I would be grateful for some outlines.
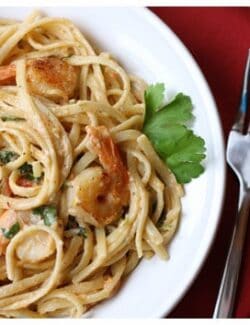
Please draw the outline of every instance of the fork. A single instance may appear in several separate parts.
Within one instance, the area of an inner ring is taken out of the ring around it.
[[[227,258],[215,307],[213,318],[229,318],[233,316],[235,298],[243,250],[247,227],[250,204],[250,122],[246,134],[244,134],[244,130],[246,122],[246,117],[248,105],[248,100],[250,72],[250,50],[249,48],[247,61],[244,76],[243,86],[240,105],[238,115],[236,121],[229,134],[227,149],[227,162],[238,178],[240,184],[239,199],[239,207],[235,222],[233,233]]]

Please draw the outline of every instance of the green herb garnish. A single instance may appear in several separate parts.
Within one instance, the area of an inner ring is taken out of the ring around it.
[[[33,214],[36,215],[40,215],[42,218],[46,226],[50,226],[56,222],[57,212],[56,208],[53,206],[47,205],[43,205],[45,206],[36,207],[38,208],[33,209]]]
[[[7,230],[3,228],[1,228],[3,234],[5,238],[10,239],[14,237],[20,230],[20,226],[18,222],[14,224],[13,224],[9,230]]]
[[[86,239],[87,237],[87,230],[84,228],[80,226],[78,229],[78,231],[77,235],[82,237]]]
[[[12,151],[2,150],[0,152],[0,164],[3,165],[4,165],[10,162],[11,161],[12,161],[16,160],[19,156],[18,154]]]
[[[26,162],[20,167],[19,166],[19,171],[22,176],[26,179],[31,181],[35,180],[36,181],[42,180],[41,179],[43,176],[43,172],[42,175],[39,177],[35,177],[33,173],[33,169],[32,165]]]
[[[68,222],[65,228],[67,230],[71,230],[73,229],[75,234],[78,236],[81,236],[86,239],[87,237],[87,230],[83,227],[79,226],[79,225],[74,216],[69,215],[68,220]]]
[[[166,213],[163,211],[161,215],[156,224],[157,228],[161,228],[163,225],[166,219]]]
[[[2,115],[1,120],[5,122],[6,121],[25,121],[25,119],[23,118],[12,116],[3,116]]]
[[[29,180],[33,180],[34,178],[33,174],[33,170],[32,165],[31,165],[26,162],[20,167],[19,166],[19,171],[21,175],[25,177],[25,178]]]
[[[173,101],[161,107],[163,102],[164,94],[164,84],[158,84],[149,86],[145,93],[145,98],[146,110],[143,131],[148,137],[152,143],[156,151],[175,175],[178,182],[181,183],[187,183],[204,172],[204,168],[201,164],[201,162],[205,157],[205,141],[200,137],[195,135],[186,125],[193,119],[192,108],[193,110],[191,98],[181,93],[177,94]]]

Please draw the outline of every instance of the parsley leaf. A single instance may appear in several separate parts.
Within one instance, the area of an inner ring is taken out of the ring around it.
[[[79,225],[74,216],[69,215],[68,222],[65,228],[67,230],[73,231],[75,235],[80,236],[86,239],[87,237],[87,229]]]
[[[26,162],[20,167],[19,166],[19,171],[22,176],[28,180],[32,181],[33,180],[37,181],[41,180],[42,176],[43,178],[43,174],[39,177],[35,177],[33,173],[33,169],[32,165]]]
[[[11,229],[7,230],[3,228],[1,228],[3,234],[5,238],[10,239],[14,237],[19,231],[20,230],[20,226],[18,222],[14,224],[9,228]]]
[[[157,84],[149,86],[145,93],[145,101],[148,105],[151,108],[152,112],[156,112],[158,110],[162,103],[164,98],[164,95],[165,87],[163,83],[157,83]]]
[[[19,166],[19,171],[21,175],[25,177],[25,178],[29,180],[33,180],[34,178],[33,174],[33,170],[32,165],[31,165],[26,162],[20,167]]]
[[[87,237],[87,233],[86,229],[80,226],[78,229],[78,231],[77,235],[82,237],[86,239]]]
[[[181,183],[188,183],[194,178],[198,177],[204,171],[204,167],[201,165],[201,161],[205,158],[205,141],[200,137],[195,135],[186,125],[193,119],[192,108],[193,110],[191,98],[181,93],[177,94],[173,101],[165,105],[161,108],[164,95],[164,88],[163,84],[157,84],[148,88],[145,93],[145,98],[146,110],[143,131],[148,137],[152,143],[156,151],[175,175],[178,182]]]
[[[25,121],[25,119],[23,118],[18,117],[14,116],[2,116],[1,119],[3,122],[8,121]]]
[[[4,165],[18,158],[18,154],[12,151],[2,150],[0,152],[0,165]]]
[[[57,213],[56,208],[57,207],[46,205],[38,207],[34,209],[33,210],[33,214],[36,215],[40,215],[42,218],[46,226],[50,226],[56,222]]]
[[[161,228],[163,225],[166,219],[166,214],[167,213],[163,212],[162,213],[156,224],[157,228]]]

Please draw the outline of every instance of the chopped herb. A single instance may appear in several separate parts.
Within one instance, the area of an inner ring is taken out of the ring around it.
[[[2,150],[0,152],[0,165],[4,165],[10,162],[11,161],[12,161],[16,160],[19,156],[18,154],[12,151]]]
[[[163,211],[160,217],[157,222],[156,226],[158,227],[156,228],[161,228],[163,225],[166,219],[166,213],[164,212]]]
[[[50,226],[56,222],[57,213],[56,208],[57,207],[46,205],[38,207],[34,209],[33,210],[33,214],[36,215],[40,215],[42,218],[46,226]]]
[[[167,232],[171,230],[173,225],[171,222],[170,224],[163,225],[165,226],[161,228],[163,228],[163,231]]]
[[[31,165],[26,162],[20,167],[19,166],[19,171],[21,175],[25,177],[26,179],[33,180],[34,178],[33,174],[33,170],[32,165]]]
[[[40,178],[42,178],[44,174],[42,173],[43,174],[39,177],[34,177],[33,173],[33,169],[32,165],[26,162],[20,167],[19,166],[19,171],[22,176],[28,180],[34,181],[32,180],[38,181],[42,179]]]
[[[25,119],[23,118],[12,116],[3,116],[2,115],[1,120],[5,122],[6,121],[25,121]]]
[[[79,226],[79,225],[74,216],[69,215],[68,222],[65,228],[67,230],[73,230],[75,235],[80,236],[81,236],[86,239],[87,237],[87,230],[83,227]]]
[[[157,152],[170,169],[175,175],[178,182],[181,183],[187,183],[204,172],[204,168],[201,164],[201,162],[205,157],[205,141],[200,137],[195,135],[186,125],[193,119],[192,110],[192,103],[190,97],[180,93],[174,98],[174,100],[161,108],[164,96],[164,84],[155,84],[157,85],[152,85],[146,90],[145,95],[146,112],[144,122],[143,131],[149,138]]]
[[[20,226],[18,222],[14,224],[13,224],[9,230],[7,230],[3,228],[1,228],[3,234],[5,238],[10,239],[14,237],[19,231],[20,230]]]
[[[80,226],[78,230],[78,231],[77,235],[82,237],[86,239],[87,237],[87,230],[84,228]]]
[[[61,187],[61,191],[62,189],[63,191],[69,188],[69,187],[73,187],[66,182],[64,182]]]

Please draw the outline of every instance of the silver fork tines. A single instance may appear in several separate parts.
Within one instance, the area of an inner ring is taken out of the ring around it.
[[[248,51],[247,63],[246,64],[244,75],[242,91],[241,96],[240,105],[238,115],[235,123],[232,128],[232,130],[243,132],[245,123],[246,116],[248,105],[248,88],[250,76],[250,48]],[[250,131],[250,125],[249,123],[248,130],[248,134]]]
[[[249,51],[245,71],[239,111],[236,121],[229,135],[227,147],[227,161],[230,166],[238,177],[240,183],[239,204],[239,210],[236,217],[233,233],[223,275],[217,300],[214,313],[213,318],[227,318],[232,317],[237,286],[246,232],[250,205],[250,124],[249,122],[247,134],[243,134],[245,125],[248,106],[250,70],[250,49]]]

